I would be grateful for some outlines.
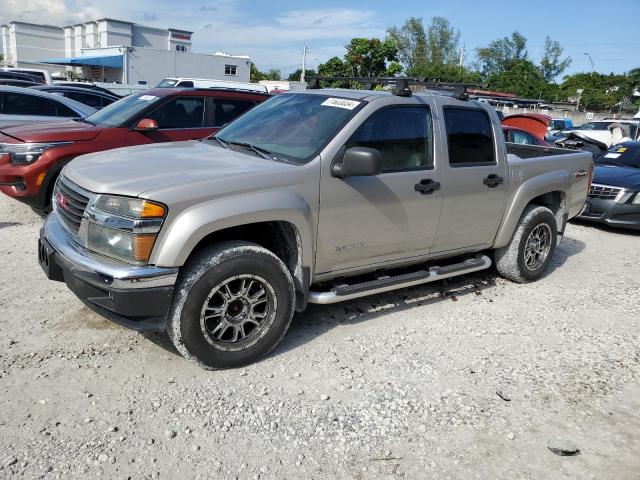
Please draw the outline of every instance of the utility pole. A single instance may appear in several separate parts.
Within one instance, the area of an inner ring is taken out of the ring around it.
[[[585,52],[584,55],[586,55],[588,58],[590,62],[592,70],[591,74],[592,76],[595,71],[595,65],[590,54],[587,52]]]
[[[461,67],[463,66],[464,54],[465,48],[465,44],[463,44],[463,46],[461,50],[459,62],[459,66]]]
[[[302,69],[300,77],[300,81],[303,82],[305,81],[306,63],[307,46],[305,45],[304,45],[302,57]]]

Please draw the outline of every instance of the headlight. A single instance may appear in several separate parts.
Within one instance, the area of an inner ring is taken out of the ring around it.
[[[144,199],[129,197],[109,195],[99,195],[91,207],[89,213],[89,221],[87,229],[87,247],[101,254],[130,263],[141,264],[148,262],[154,244],[167,210],[164,205]]]
[[[135,219],[158,218],[163,218],[166,214],[166,210],[164,206],[158,203],[142,199],[129,197],[106,195],[100,195],[96,200],[94,207],[95,209],[103,212]]]
[[[89,223],[88,230],[88,245],[90,249],[107,256],[131,263],[146,263],[150,256],[157,234],[135,234],[116,229],[101,226],[94,223]]]
[[[11,164],[26,165],[34,163],[48,149],[72,143],[73,142],[53,142],[51,143],[31,143],[9,144],[0,144],[0,155],[9,155]]]
[[[634,198],[632,202],[632,204],[636,205],[640,205],[640,191],[636,193]]]

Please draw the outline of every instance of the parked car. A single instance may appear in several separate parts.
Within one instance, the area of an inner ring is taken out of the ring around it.
[[[224,80],[203,79],[193,78],[165,78],[156,85],[156,88],[172,88],[176,87],[193,88],[227,88],[241,90],[247,90],[262,93],[269,93],[267,87],[263,85],[255,83],[240,82]]]
[[[570,130],[574,128],[572,120],[568,118],[552,118],[548,127],[548,132],[550,135],[554,135],[561,131],[566,130]]]
[[[37,82],[25,80],[8,79],[4,78],[0,78],[0,86],[9,86],[26,88],[43,85]]]
[[[28,82],[41,85],[45,83],[37,77],[32,75],[17,72],[0,70],[0,81],[7,82],[11,81]]]
[[[85,88],[56,85],[48,85],[32,87],[34,90],[43,91],[69,98],[97,109],[100,109],[120,99],[121,98],[113,94],[109,94]]]
[[[269,96],[257,93],[226,91],[210,89],[154,89],[126,97],[106,107],[85,119],[48,125],[42,124],[3,129],[0,133],[0,156],[4,153],[10,156],[10,161],[0,163],[0,191],[28,204],[40,213],[46,213],[50,204],[52,188],[59,172],[65,164],[78,155],[120,147],[152,143],[199,139],[209,136],[221,127]],[[71,100],[50,94],[33,92],[67,101]]]
[[[591,186],[585,208],[578,217],[584,220],[601,223],[614,227],[633,229],[640,229],[640,142],[632,141],[623,143],[610,148],[607,152],[601,154],[596,160],[593,183]]]
[[[81,119],[94,113],[96,109],[71,99],[45,92],[41,92],[33,89],[8,86],[0,86],[0,128],[4,130],[9,127],[26,124],[45,122],[50,123],[67,121],[71,119]]]
[[[47,84],[52,84],[52,79],[51,74],[46,70],[42,69],[38,69],[15,67],[4,67],[0,72],[11,72],[19,74],[27,75],[36,78],[40,83]]]
[[[587,137],[601,143],[608,148],[617,143],[622,139],[634,140],[638,139],[638,127],[640,123],[636,120],[607,119],[609,120],[596,121],[588,122],[573,129],[568,131],[563,131],[564,136],[567,137],[569,133],[577,134],[577,136]],[[614,132],[610,129],[614,124],[619,124],[621,129],[619,138],[614,138]]]
[[[329,304],[490,268],[494,257],[499,274],[519,283],[539,279],[550,262],[567,220],[578,214],[586,199],[593,162],[589,153],[506,144],[494,108],[466,100],[466,94],[415,94],[406,87],[393,89],[398,93],[332,89],[278,94],[231,123],[214,136],[203,141],[136,147],[83,156],[66,165],[54,189],[54,210],[45,223],[39,245],[39,262],[49,279],[63,282],[89,306],[118,323],[141,330],[166,330],[180,353],[208,368],[229,368],[251,363],[269,353],[285,335],[295,310],[302,311],[308,303]],[[524,160],[510,154],[514,146],[532,153]]]
[[[539,138],[528,132],[520,128],[503,125],[502,127],[505,139],[505,141],[518,144],[525,145],[552,146],[543,139]]]
[[[99,92],[119,98],[122,98],[122,96],[117,94],[110,90],[99,86],[91,82],[69,81],[61,81],[57,80],[53,82],[52,86],[59,86],[72,87],[86,89]]]
[[[545,115],[527,113],[511,115],[502,119],[502,126],[506,141],[509,142],[525,145],[552,146],[545,141],[545,135],[552,119]]]

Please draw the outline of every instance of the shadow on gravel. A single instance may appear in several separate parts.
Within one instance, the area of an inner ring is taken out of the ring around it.
[[[271,355],[276,356],[296,348],[342,324],[355,324],[393,313],[409,310],[415,307],[433,304],[444,301],[456,301],[460,298],[469,295],[482,295],[482,291],[495,286],[497,277],[493,270],[480,273],[476,273],[412,287],[344,302],[332,305],[309,305],[305,312],[296,314],[288,332],[281,343]]]
[[[565,236],[560,244],[556,249],[552,259],[541,278],[545,278],[553,273],[557,269],[563,266],[566,261],[571,257],[580,253],[585,249],[585,243],[567,236]]]
[[[433,304],[444,301],[457,301],[461,298],[470,295],[481,296],[483,291],[495,287],[498,277],[494,269],[461,276],[353,300],[331,305],[319,305],[309,304],[304,312],[296,314],[287,333],[282,341],[269,356],[274,357],[296,348],[326,333],[339,325],[360,323],[393,313],[410,310],[415,307]],[[556,250],[554,257],[543,277],[545,277],[564,264],[568,258],[583,251],[586,246],[583,242],[565,236],[562,243]],[[141,333],[145,338],[169,352],[180,356],[166,333]]]
[[[577,219],[573,219],[569,222],[571,223],[585,227],[590,227],[601,231],[610,233],[620,235],[635,237],[640,237],[640,230],[635,230],[623,228],[614,228],[609,226],[605,224],[598,223],[585,221]]]
[[[0,222],[0,229],[6,228],[9,227],[22,225],[22,223],[18,222]]]

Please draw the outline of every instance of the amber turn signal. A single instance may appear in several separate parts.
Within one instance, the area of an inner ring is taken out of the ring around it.
[[[159,204],[155,203],[145,200],[142,205],[142,209],[140,212],[140,218],[161,218],[165,216],[166,212],[165,207]]]
[[[136,261],[145,262],[149,259],[156,237],[156,235],[135,235],[133,248],[134,258]]]

